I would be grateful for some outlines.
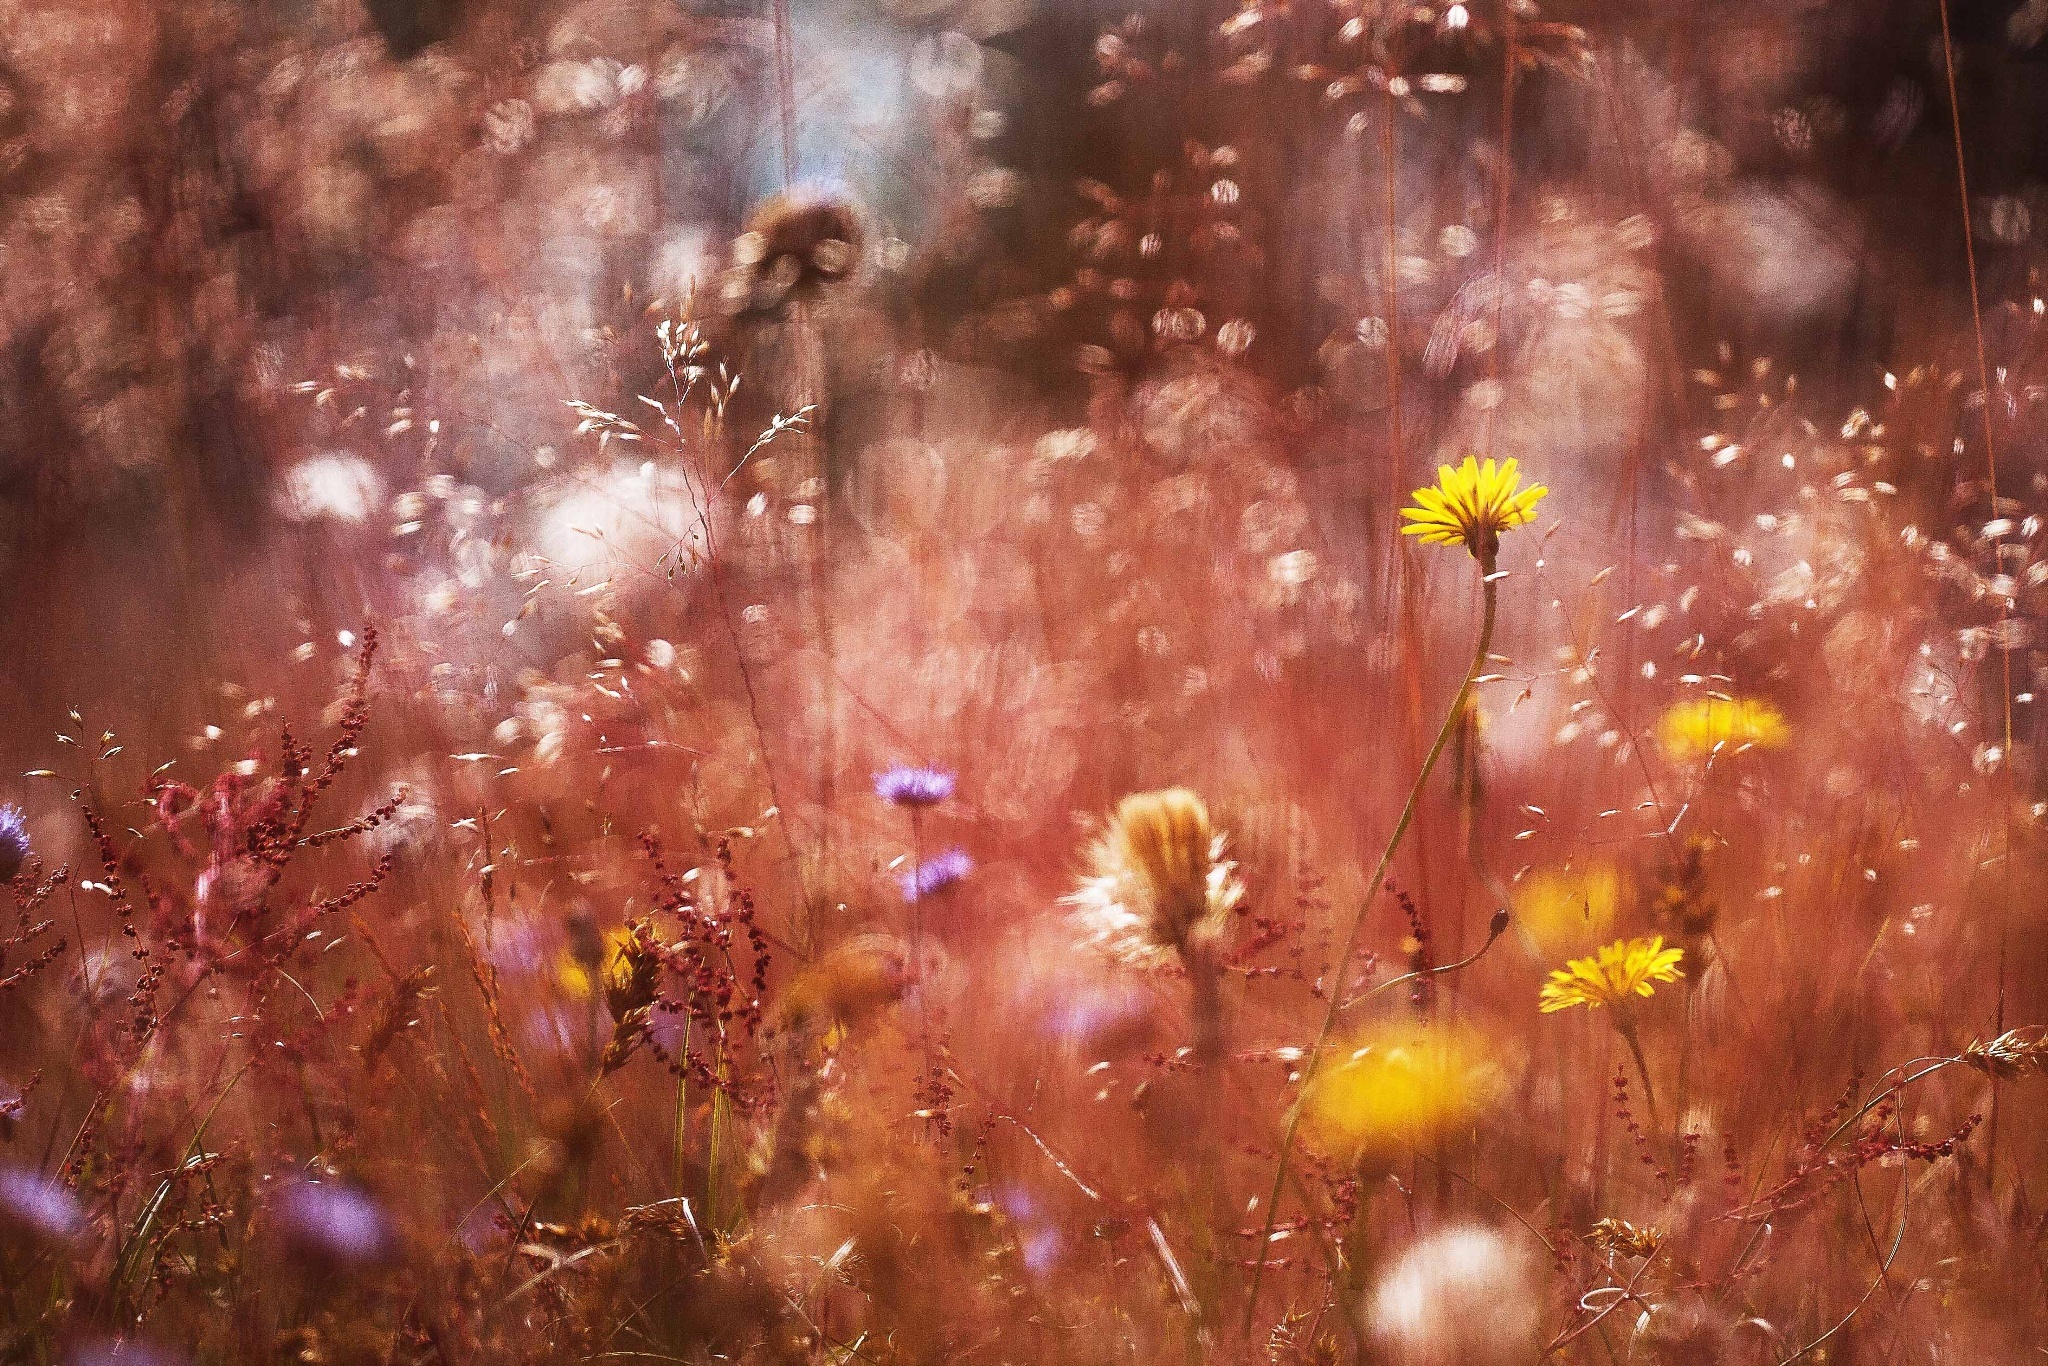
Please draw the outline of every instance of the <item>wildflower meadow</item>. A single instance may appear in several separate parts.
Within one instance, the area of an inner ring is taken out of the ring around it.
[[[670,1362],[699,1366],[2022,1366],[2048,1355],[2048,601],[2048,234],[2048,9],[2036,0],[178,0],[0,0],[0,979],[0,1366],[394,1366]]]

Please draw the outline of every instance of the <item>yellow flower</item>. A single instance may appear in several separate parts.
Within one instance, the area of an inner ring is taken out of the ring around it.
[[[1703,698],[1676,704],[1664,713],[1657,724],[1656,737],[1661,750],[1675,762],[1712,754],[1723,747],[1770,749],[1782,748],[1791,738],[1786,717],[1770,702],[1757,699]]]
[[[782,991],[776,1006],[777,1028],[792,1031],[814,1030],[823,1033],[863,1021],[901,999],[914,974],[909,946],[889,936],[873,933],[856,936],[821,955],[794,975]]]
[[[1550,961],[1586,950],[1605,939],[1613,927],[1621,895],[1621,877],[1614,864],[1602,862],[1576,868],[1539,869],[1525,876],[1513,891],[1514,920],[1539,958]]]
[[[1476,557],[1493,553],[1500,531],[1534,521],[1536,504],[1549,492],[1539,484],[1522,490],[1516,462],[1512,457],[1496,467],[1494,459],[1481,462],[1468,454],[1460,467],[1440,466],[1437,484],[1416,489],[1412,496],[1417,505],[1401,510],[1408,524],[1401,528],[1403,534],[1421,536],[1428,544],[1465,545]]]
[[[597,964],[581,961],[575,952],[566,948],[558,955],[555,967],[556,984],[565,995],[578,1000],[591,998],[602,987],[608,991],[631,974],[627,951],[634,941],[631,928],[620,926],[606,931],[600,944]]]
[[[1090,873],[1066,899],[1088,944],[1136,966],[1170,967],[1194,949],[1205,949],[1221,938],[1244,892],[1233,862],[1225,858],[1226,837],[1214,830],[1203,799],[1189,789],[1177,788],[1132,794],[1122,799],[1100,838],[1089,851]]]
[[[1671,983],[1684,975],[1678,968],[1684,950],[1664,947],[1662,936],[1618,941],[1600,949],[1595,957],[1569,960],[1565,968],[1552,971],[1540,994],[1539,1009],[1547,1014],[1583,1005],[1591,1009],[1625,1004],[1632,997],[1652,997],[1655,983]]]
[[[1424,1146],[1475,1121],[1499,1092],[1502,1078],[1477,1031],[1462,1025],[1399,1020],[1379,1026],[1353,1040],[1349,1054],[1317,1075],[1304,1098],[1303,1135],[1311,1147],[1328,1158],[1352,1164],[1382,1161],[1414,1147]]]

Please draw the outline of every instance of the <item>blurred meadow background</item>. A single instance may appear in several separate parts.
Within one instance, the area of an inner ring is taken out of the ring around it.
[[[2048,2],[2030,0],[286,0],[0,0],[0,879],[0,1363],[301,1363],[1180,1363],[2019,1364],[2048,1354],[2048,640]]]

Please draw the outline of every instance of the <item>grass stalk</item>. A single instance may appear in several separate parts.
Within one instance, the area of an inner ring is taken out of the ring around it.
[[[1279,1150],[1274,1179],[1266,1201],[1263,1224],[1241,1327],[1241,1335],[1250,1336],[1278,1207],[1303,1114],[1303,1104],[1345,1001],[1345,982],[1368,913],[1419,807],[1421,796],[1462,715],[1468,699],[1490,651],[1497,616],[1496,548],[1486,545],[1478,556],[1483,602],[1481,626],[1472,659],[1408,793],[1398,819],[1366,885],[1334,963],[1334,980],[1327,984],[1329,1002],[1317,1034],[1304,1062],[1296,1101],[1289,1109]]]

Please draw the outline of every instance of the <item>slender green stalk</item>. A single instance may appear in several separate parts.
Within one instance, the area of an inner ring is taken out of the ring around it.
[[[717,1083],[712,1093],[706,1189],[706,1221],[715,1232],[721,1229],[721,1219],[729,1216],[721,1201],[722,1169],[728,1159],[726,1150],[731,1137],[728,1133],[730,1103],[724,1088],[728,1078],[724,1047],[721,1042],[715,1055],[714,1074]]]
[[[138,1211],[132,1224],[116,1251],[116,1265],[111,1282],[118,1314],[126,1315],[129,1303],[129,1284],[140,1268],[146,1282],[149,1264],[141,1259],[149,1251],[148,1239],[177,1179],[203,1152],[204,1136],[213,1119],[253,1063],[253,1059],[236,1071],[200,1120],[177,1165],[164,1174],[155,1190]]]
[[[685,1013],[681,1048],[678,1055],[681,1065],[678,1070],[676,1101],[673,1128],[672,1183],[675,1194],[680,1197],[685,1195],[685,1165],[687,1145],[688,1079],[688,1061],[693,1019]]]
[[[1453,701],[1411,787],[1389,839],[1367,884],[1335,961],[1335,980],[1328,984],[1329,1005],[1302,1069],[1299,1094],[1287,1117],[1245,1307],[1241,1333],[1250,1334],[1279,1203],[1303,1113],[1302,1099],[1306,1096],[1345,1000],[1345,981],[1365,921],[1388,870],[1414,818],[1425,786],[1457,725],[1489,653],[1496,620],[1497,594],[1495,579],[1496,550],[1489,545],[1478,554],[1483,600],[1482,621],[1474,654]]]
[[[1697,988],[1689,979],[1684,992],[1686,1027],[1682,1030],[1679,1044],[1672,1139],[1675,1143],[1683,1140],[1684,1120],[1689,1100],[1690,1073],[1694,1031],[1691,1025]]]

